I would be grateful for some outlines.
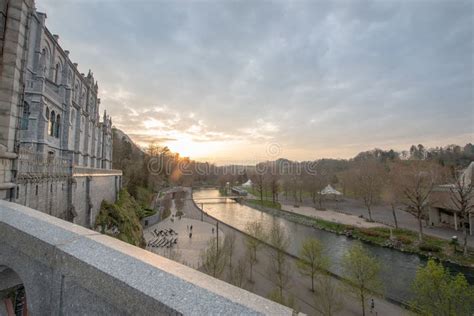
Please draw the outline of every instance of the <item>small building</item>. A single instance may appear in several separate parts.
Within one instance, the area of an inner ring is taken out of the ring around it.
[[[453,228],[456,230],[462,229],[462,224],[459,215],[459,211],[452,201],[451,197],[454,184],[445,184],[443,185],[439,185],[434,188],[430,197],[429,224],[433,226],[443,227],[442,226]],[[472,180],[474,176],[474,162],[470,162],[472,163],[462,172],[461,176],[464,180],[463,181],[465,186],[472,185]],[[464,224],[469,230],[469,234],[473,236],[474,230],[474,214],[471,213],[468,221]],[[472,199],[474,199],[473,195]]]

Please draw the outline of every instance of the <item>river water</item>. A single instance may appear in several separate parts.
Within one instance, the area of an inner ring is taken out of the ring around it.
[[[294,255],[298,254],[298,249],[304,240],[309,237],[318,239],[325,247],[326,254],[331,260],[330,271],[338,275],[342,275],[341,266],[341,260],[346,251],[357,241],[344,236],[292,222],[282,218],[268,214],[228,199],[224,200],[212,200],[207,198],[221,197],[217,189],[194,190],[193,197],[196,203],[204,202],[204,211],[223,222],[242,231],[248,222],[261,221],[265,228],[270,229],[275,220],[285,228],[290,240],[289,252]],[[411,298],[410,288],[418,267],[426,263],[426,259],[414,254],[409,254],[394,250],[364,243],[365,247],[382,263],[382,280],[385,296],[400,302],[408,302]],[[449,264],[448,266],[453,273],[462,272],[466,277],[470,284],[474,284],[474,269]]]

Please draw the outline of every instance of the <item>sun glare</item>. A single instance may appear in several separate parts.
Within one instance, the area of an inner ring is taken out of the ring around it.
[[[213,156],[218,150],[221,144],[218,142],[198,142],[188,138],[180,138],[175,140],[166,142],[165,144],[172,152],[179,153],[183,157],[189,157],[193,159],[202,158],[208,158]]]

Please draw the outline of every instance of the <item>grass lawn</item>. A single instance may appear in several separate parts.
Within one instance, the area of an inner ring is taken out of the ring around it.
[[[261,200],[254,199],[252,200],[245,200],[249,203],[253,205],[260,206],[277,209],[277,210],[281,210],[281,204],[278,202],[274,202],[270,200],[265,200],[261,201]]]

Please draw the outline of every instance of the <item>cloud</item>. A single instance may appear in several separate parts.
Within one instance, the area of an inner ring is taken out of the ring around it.
[[[37,4],[39,9],[48,12],[47,25],[53,33],[61,34],[60,42],[82,69],[91,68],[99,82],[102,105],[113,117],[113,123],[142,142],[185,137],[204,144],[211,142],[232,142],[240,155],[247,155],[245,148],[253,148],[257,151],[262,140],[278,141],[294,159],[309,159],[324,156],[348,157],[371,146],[402,148],[411,142],[418,143],[449,140],[472,141],[474,121],[473,80],[473,5],[471,1],[327,1],[203,2],[143,1],[138,5],[125,1],[67,1],[43,0]]]

